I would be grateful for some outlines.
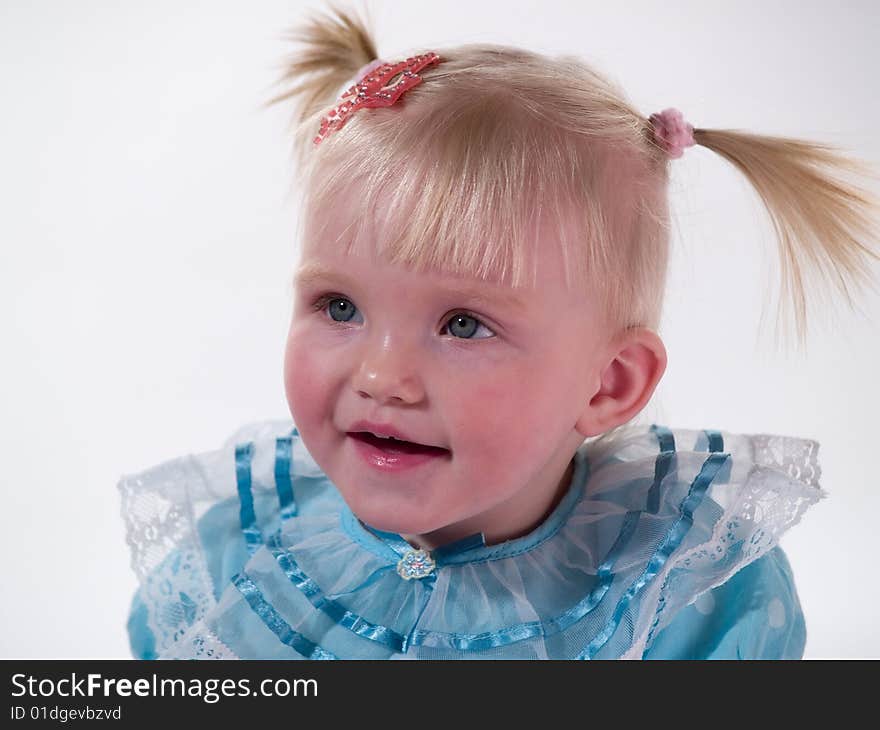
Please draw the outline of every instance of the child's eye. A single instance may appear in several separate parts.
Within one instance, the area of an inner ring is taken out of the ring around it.
[[[465,312],[458,312],[451,316],[447,321],[444,331],[448,329],[454,336],[464,339],[489,339],[495,336],[494,332],[483,324],[479,319]],[[314,305],[315,311],[323,311],[329,314],[332,320],[338,322],[347,322],[351,321],[357,309],[351,301],[344,297],[333,295],[326,295],[319,298]],[[474,333],[481,328],[491,334],[487,337],[473,337]]]
[[[449,320],[444,329],[449,329],[451,333],[455,330],[461,333],[464,339],[489,339],[496,335],[478,319],[465,312],[455,313]],[[471,335],[480,328],[490,333],[489,337],[472,337]]]
[[[314,307],[316,311],[321,310],[329,310],[331,318],[335,321],[342,322],[349,322],[357,308],[347,298],[332,295],[328,295],[319,298],[315,303]],[[339,315],[339,319],[334,315],[334,312]]]

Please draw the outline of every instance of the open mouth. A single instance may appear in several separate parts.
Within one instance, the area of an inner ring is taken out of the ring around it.
[[[383,438],[377,437],[368,432],[349,432],[348,435],[357,440],[368,444],[389,454],[423,454],[444,455],[449,453],[449,450],[444,448],[425,445],[393,438]]]

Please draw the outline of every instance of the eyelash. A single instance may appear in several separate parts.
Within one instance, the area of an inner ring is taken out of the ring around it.
[[[472,319],[492,333],[492,337],[470,338],[454,338],[465,341],[474,340],[482,340],[493,339],[497,336],[494,330],[487,325],[477,316],[465,310],[459,310],[450,314],[446,321],[448,321],[457,316],[462,315]],[[330,302],[338,300],[352,301],[346,297],[335,294],[320,295],[313,303],[312,307],[314,311],[319,312],[325,309]],[[331,319],[329,321],[335,324],[345,324]]]

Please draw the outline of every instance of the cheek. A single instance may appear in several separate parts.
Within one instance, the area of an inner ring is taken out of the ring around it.
[[[321,413],[325,411],[323,401],[329,389],[328,370],[320,361],[320,356],[316,355],[316,347],[309,348],[304,337],[291,330],[285,350],[284,365],[284,383],[287,402],[294,422],[307,428],[321,418]]]
[[[458,405],[455,411],[455,431],[466,438],[458,444],[465,448],[471,446],[488,457],[505,458],[511,451],[515,452],[527,445],[529,429],[525,425],[531,421],[532,402],[523,394],[531,388],[528,378],[524,378],[522,372],[505,372],[495,369],[492,374],[484,377],[476,376],[468,382],[470,387],[462,388],[454,398]]]
[[[458,433],[468,436],[463,443],[496,458],[523,458],[537,451],[543,453],[549,445],[553,445],[575,425],[579,392],[572,386],[570,374],[545,361],[508,371],[496,367],[490,375],[473,380],[470,388],[461,392],[455,419]]]

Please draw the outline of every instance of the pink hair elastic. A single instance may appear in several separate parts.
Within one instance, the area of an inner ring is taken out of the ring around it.
[[[685,121],[681,112],[674,108],[668,108],[659,113],[652,114],[649,119],[653,126],[655,139],[666,151],[670,158],[678,158],[682,156],[685,148],[696,144],[693,135],[693,126]]]

